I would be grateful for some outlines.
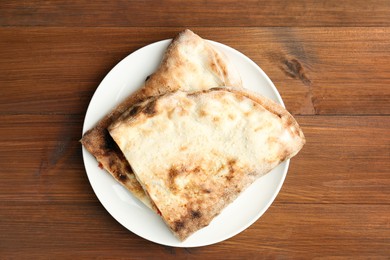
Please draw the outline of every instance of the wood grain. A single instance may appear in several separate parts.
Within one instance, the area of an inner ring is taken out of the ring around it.
[[[96,257],[105,258],[128,257],[144,258],[167,257],[175,257],[218,258],[222,256],[227,259],[248,258],[293,258],[338,257],[355,255],[364,258],[375,257],[384,259],[388,256],[389,250],[387,246],[390,242],[390,230],[388,213],[390,209],[390,205],[328,204],[282,204],[275,202],[262,218],[249,228],[234,238],[218,244],[206,247],[184,249],[167,247],[151,243],[133,234],[121,226],[107,214],[99,202],[48,202],[23,202],[1,203],[0,210],[3,214],[0,229],[14,231],[5,238],[2,232],[0,248],[3,254],[15,257],[21,256],[38,257],[44,255],[52,257],[56,256],[69,257]]]
[[[168,26],[172,27],[183,26],[216,26],[220,27],[231,26],[285,26],[289,27],[294,26],[386,26],[390,25],[390,2],[385,0],[367,1],[362,0],[354,1],[321,0],[317,1],[286,1],[282,0],[262,1],[234,1],[230,0],[204,1],[182,1],[178,0],[152,1],[115,1],[109,4],[105,1],[64,1],[17,1],[7,0],[2,2],[0,10],[0,26],[65,26],[69,27],[92,26],[140,26],[144,27],[155,26]]]
[[[301,115],[326,114],[360,114],[390,114],[390,62],[390,28],[223,28],[214,28],[193,28],[201,36],[227,44],[247,55],[262,68],[277,86],[290,112]],[[0,53],[0,83],[3,95],[0,96],[0,112],[5,113],[68,113],[84,114],[90,99],[100,82],[112,67],[130,53],[145,45],[159,40],[173,37],[181,28],[34,28],[0,28],[0,49],[8,49]],[[56,100],[60,95],[62,102]]]
[[[390,180],[387,175],[390,167],[390,138],[388,134],[390,127],[390,118],[381,116],[298,116],[297,120],[301,125],[307,139],[307,143],[301,152],[292,160],[288,176],[278,199],[282,203],[319,203],[324,204],[333,203],[390,204]],[[95,200],[87,179],[82,160],[81,146],[78,141],[81,137],[82,116],[54,115],[0,115],[0,143],[0,168],[8,174],[1,179],[0,186],[0,200],[7,201],[53,201],[88,201]],[[14,192],[16,182],[21,192]],[[87,186],[88,193],[84,191]],[[107,174],[102,170],[102,174]]]
[[[386,257],[388,253],[386,246],[390,241],[389,212],[389,181],[388,177],[390,137],[376,140],[375,136],[386,135],[390,126],[390,118],[381,116],[301,116],[297,117],[306,135],[308,142],[301,153],[293,159],[287,179],[276,201],[263,217],[248,229],[234,238],[214,246],[192,249],[178,249],[156,245],[134,235],[118,224],[99,203],[89,184],[83,167],[79,140],[83,117],[64,115],[1,115],[0,138],[0,168],[7,172],[0,183],[0,209],[2,213],[1,230],[12,229],[12,233],[1,236],[0,250],[8,256],[41,256],[42,249],[50,256],[118,257],[126,255],[129,250],[136,252],[138,257],[219,257],[229,250],[235,257],[254,258],[262,256],[302,258],[320,256],[342,256],[359,255],[363,257]],[[65,252],[62,248],[73,248],[72,252]],[[15,248],[20,242],[24,245],[22,249]],[[282,226],[283,232],[275,233]],[[338,140],[332,140],[336,132]],[[240,249],[245,243],[245,250]]]
[[[357,0],[285,1],[281,0],[261,1],[191,1],[168,0],[162,1],[63,1],[17,1],[3,0],[0,6],[0,258],[30,259],[77,258],[163,259],[167,258],[198,259],[389,259],[390,252],[390,0],[369,1]],[[217,244],[198,248],[173,248],[152,243],[123,228],[104,208],[94,194],[84,169],[80,143],[83,121],[88,104],[98,85],[111,68],[130,53],[152,42],[171,38],[184,28],[190,28],[201,36],[231,46],[249,57],[263,69],[277,87],[288,109],[302,126],[307,142],[302,151],[292,159],[286,180],[274,203],[261,218],[239,235]]]
[[[390,181],[389,177],[390,161],[390,137],[389,133],[390,125],[389,117],[376,116],[364,117],[345,117],[325,116],[317,117],[296,117],[305,134],[307,142],[305,146],[298,156],[292,159],[290,170],[280,197],[283,202],[322,203],[357,203],[368,204],[381,203],[390,204]]]

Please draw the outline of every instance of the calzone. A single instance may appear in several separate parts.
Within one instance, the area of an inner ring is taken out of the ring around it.
[[[227,59],[222,52],[214,46],[189,30],[184,30],[175,37],[167,48],[160,65],[156,71],[146,79],[145,83],[134,94],[130,96],[122,103],[117,106],[114,110],[99,121],[96,126],[86,132],[82,137],[81,142],[86,149],[95,157],[101,167],[108,171],[116,180],[122,184],[138,198],[148,206],[152,208],[156,209],[144,191],[135,177],[129,164],[116,144],[112,139],[106,128],[119,117],[128,107],[147,98],[178,90],[189,91],[198,91],[220,86],[230,86],[241,87],[241,78],[234,66]]]
[[[267,98],[241,88],[213,88],[208,90],[189,92],[177,91],[149,98],[128,108],[109,128],[109,132],[132,167],[138,181],[160,212],[165,223],[180,240],[184,240],[194,232],[206,226],[245,189],[257,179],[270,171],[282,162],[296,155],[305,143],[305,138],[296,120],[281,106]]]

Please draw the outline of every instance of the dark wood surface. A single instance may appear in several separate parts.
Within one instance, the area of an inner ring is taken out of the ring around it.
[[[32,258],[75,257],[128,258],[133,259],[167,257],[228,259],[233,258],[310,258],[333,257],[389,259],[390,249],[390,1],[360,1],[119,1],[111,2],[89,1],[1,1],[0,6],[0,234],[0,257]],[[289,111],[297,118],[307,138],[306,146],[291,162],[288,176],[276,200],[265,214],[249,228],[231,239],[214,245],[197,248],[173,248],[152,243],[133,234],[114,220],[96,198],[86,176],[79,141],[86,109],[97,86],[111,68],[128,54],[152,42],[173,37],[183,28],[189,28],[203,37],[227,44],[248,56],[263,69],[276,85]]]

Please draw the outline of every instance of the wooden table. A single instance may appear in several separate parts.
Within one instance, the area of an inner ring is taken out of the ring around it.
[[[135,259],[160,257],[213,258],[299,258],[334,257],[387,258],[390,254],[390,1],[206,1],[17,1],[5,0],[0,3],[0,249],[0,257],[34,258],[77,257],[126,258]],[[172,37],[184,28],[189,28],[203,37],[226,44],[242,52],[258,64],[275,83],[287,107],[300,123],[307,138],[307,144],[297,157],[292,160],[287,178],[278,197],[266,213],[248,229],[227,241],[200,248],[172,248],[152,243],[131,233],[110,216],[95,196],[84,169],[80,143],[83,121],[88,104],[99,83],[113,66],[130,53],[152,42]]]

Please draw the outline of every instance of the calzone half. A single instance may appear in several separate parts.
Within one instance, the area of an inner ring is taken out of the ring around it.
[[[211,44],[189,30],[185,30],[174,38],[168,47],[157,71],[148,77],[142,87],[136,92],[128,98],[111,112],[98,122],[96,126],[85,133],[80,141],[86,149],[95,157],[102,167],[108,171],[116,180],[122,184],[138,198],[148,206],[155,209],[153,205],[132,173],[132,169],[120,150],[107,131],[107,127],[113,122],[130,106],[147,98],[178,90],[189,91],[198,91],[220,86],[230,86],[241,87],[241,79],[237,71],[234,67],[220,51]]]
[[[231,88],[215,88],[191,93],[180,91],[150,98],[131,107],[109,127],[109,132],[131,165],[138,180],[160,212],[163,219],[171,230],[180,240],[184,240],[194,232],[206,226],[230,203],[245,189],[258,178],[270,171],[282,162],[296,155],[305,143],[305,138],[296,120],[281,106],[266,98],[243,89]]]

